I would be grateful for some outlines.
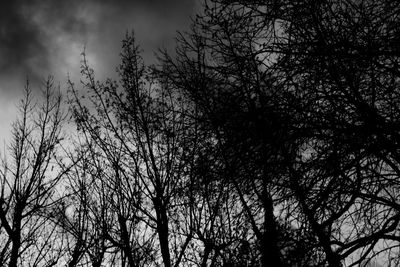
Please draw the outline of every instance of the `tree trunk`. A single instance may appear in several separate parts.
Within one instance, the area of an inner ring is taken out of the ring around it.
[[[15,209],[15,214],[13,224],[12,234],[11,236],[12,242],[11,257],[10,255],[9,267],[17,267],[18,260],[19,254],[19,250],[21,246],[21,230],[22,210],[21,211],[17,204],[17,206]]]
[[[262,265],[264,267],[270,266],[279,267],[283,266],[282,263],[280,250],[278,244],[278,231],[275,219],[273,212],[273,203],[271,198],[269,194],[264,189],[264,196],[263,202],[264,200],[264,230],[261,241]]]
[[[19,249],[21,245],[21,243],[19,235],[14,237],[13,238],[13,242],[11,254],[9,265],[9,267],[17,267],[18,258],[19,254]]]
[[[126,256],[128,261],[128,265],[131,267],[135,267],[136,265],[132,253],[132,249],[130,243],[130,239],[126,224],[126,220],[122,215],[118,215],[118,219],[120,226],[121,233],[121,237],[123,244],[123,250]]]
[[[154,199],[154,203],[157,217],[157,230],[159,238],[161,252],[164,264],[165,267],[171,267],[171,261],[169,249],[169,243],[168,236],[169,238],[168,220],[166,207],[163,204],[161,198],[157,197]]]

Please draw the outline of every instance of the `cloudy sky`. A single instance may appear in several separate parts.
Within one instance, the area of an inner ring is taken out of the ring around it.
[[[134,29],[139,45],[143,48],[145,60],[150,63],[154,62],[154,52],[161,47],[172,48],[177,31],[183,31],[188,29],[191,18],[199,8],[199,0],[6,0],[0,10],[0,138],[1,142],[5,137],[5,133],[15,116],[15,107],[27,78],[32,82],[33,89],[37,88],[41,81],[49,75],[53,75],[64,89],[68,75],[79,82],[79,68],[82,52],[85,47],[91,65],[96,71],[99,77],[111,75],[118,63],[121,41],[126,32]]]

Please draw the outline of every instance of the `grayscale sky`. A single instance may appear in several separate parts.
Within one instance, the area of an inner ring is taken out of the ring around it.
[[[144,58],[149,63],[154,63],[154,53],[159,47],[173,48],[174,40],[177,31],[186,31],[190,24],[190,16],[194,15],[199,5],[199,0],[24,0],[6,0],[0,9],[0,138],[1,142],[8,134],[9,126],[15,117],[15,107],[27,78],[31,81],[33,89],[37,90],[41,81],[49,75],[53,75],[62,88],[66,88],[67,75],[79,83],[81,53],[85,47],[90,64],[96,71],[99,78],[113,75],[115,69],[118,64],[121,41],[127,31],[134,30],[138,43],[144,51]]]

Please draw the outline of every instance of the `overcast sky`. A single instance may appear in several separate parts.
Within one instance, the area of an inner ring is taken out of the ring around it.
[[[85,47],[91,65],[96,71],[99,77],[111,75],[118,64],[121,41],[126,32],[134,30],[138,43],[143,48],[145,60],[150,63],[154,62],[153,53],[160,47],[172,48],[177,31],[187,30],[190,24],[190,17],[198,10],[199,0],[8,0],[3,2],[0,12],[0,140],[4,139],[6,129],[15,117],[15,105],[21,94],[21,89],[28,78],[35,89],[41,81],[49,75],[53,75],[62,88],[66,85],[67,75],[79,80],[79,68],[82,51]]]

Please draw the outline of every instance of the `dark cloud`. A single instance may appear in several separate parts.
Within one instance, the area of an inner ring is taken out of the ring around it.
[[[14,1],[6,1],[2,6],[0,10],[0,77],[3,79],[20,75],[29,77],[34,80],[45,74],[40,73],[49,70],[50,64],[49,53],[52,43],[46,29],[57,26],[62,27],[65,32],[82,32],[85,27],[83,21],[75,16],[76,12],[80,5],[78,1],[26,0],[16,0]]]
[[[107,62],[114,62],[118,61],[118,52],[120,49],[122,39],[127,31],[134,30],[137,41],[144,51],[144,56],[147,61],[151,63],[154,59],[153,55],[156,50],[161,47],[171,47],[176,36],[176,32],[188,29],[190,22],[189,16],[195,12],[196,0],[171,0],[167,1],[159,0],[138,1],[118,0],[120,1],[107,0],[102,2],[100,10],[98,29],[99,33],[95,35],[95,42],[102,43],[108,45],[94,47],[94,49],[106,49],[109,53],[99,52]],[[93,47],[91,43],[88,43],[89,52]]]
[[[144,0],[140,1],[124,0],[15,0],[4,2],[0,10],[0,90],[4,90],[4,84],[9,83],[8,79],[23,79],[27,77],[35,83],[48,75],[65,71],[69,71],[67,65],[73,62],[79,63],[79,55],[84,45],[93,53],[93,57],[101,56],[105,59],[98,59],[97,62],[108,62],[112,56],[117,58],[121,39],[126,31],[133,30],[137,33],[139,41],[148,51],[171,42],[177,30],[185,28],[189,21],[188,17],[192,14],[196,0],[173,0],[169,1],[155,0]]]

